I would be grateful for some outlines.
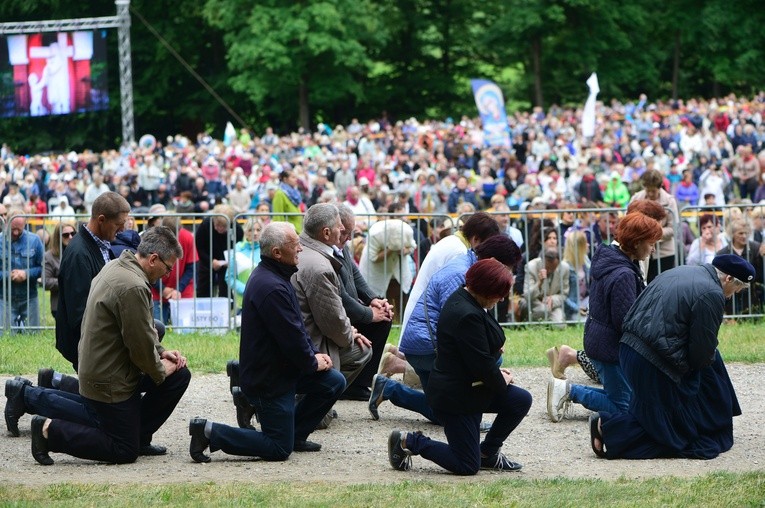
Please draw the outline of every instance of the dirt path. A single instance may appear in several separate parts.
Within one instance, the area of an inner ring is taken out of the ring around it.
[[[168,446],[169,453],[162,457],[141,457],[135,464],[115,466],[95,463],[59,454],[51,454],[57,464],[51,467],[38,466],[31,457],[28,414],[21,419],[22,436],[18,438],[0,435],[0,481],[36,485],[64,482],[99,483],[168,483],[253,481],[262,482],[291,481],[326,481],[346,483],[380,483],[419,479],[435,481],[454,481],[458,479],[419,457],[413,457],[413,470],[407,473],[392,470],[388,465],[386,443],[390,429],[421,430],[432,437],[443,439],[442,431],[410,412],[396,408],[386,402],[380,408],[381,420],[372,421],[364,403],[341,401],[336,406],[339,417],[328,430],[314,432],[310,438],[324,445],[320,453],[294,453],[287,462],[272,463],[215,452],[211,464],[193,463],[188,454],[188,419],[197,415],[232,425],[236,424],[234,409],[228,389],[228,378],[224,375],[200,375],[194,377],[188,392],[171,418],[155,437],[154,442]],[[528,479],[566,478],[647,478],[671,475],[692,476],[719,471],[743,471],[765,470],[765,409],[761,388],[765,375],[765,365],[734,365],[729,368],[744,414],[734,419],[735,444],[732,450],[711,461],[680,460],[612,461],[597,459],[590,449],[586,410],[578,405],[571,418],[555,424],[548,421],[545,409],[548,368],[520,369],[514,372],[517,383],[532,392],[534,402],[528,416],[506,442],[504,448],[507,455],[523,463],[524,469],[512,477]],[[478,479],[505,477],[508,473],[480,472]],[[571,375],[575,382],[584,382],[586,378],[581,371],[575,369]],[[0,377],[3,386],[7,377]]]

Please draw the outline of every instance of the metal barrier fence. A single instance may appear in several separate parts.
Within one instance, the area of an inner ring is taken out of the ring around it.
[[[622,209],[573,209],[490,212],[508,234],[521,236],[524,263],[516,272],[516,282],[511,298],[497,306],[495,314],[504,325],[540,324],[557,325],[582,322],[586,308],[588,264],[598,244],[611,242]],[[259,249],[244,235],[272,220],[274,214],[243,213],[230,220],[226,215],[165,213],[160,215],[134,214],[134,229],[138,235],[151,223],[160,223],[176,229],[185,254],[154,294],[154,316],[181,331],[223,331],[237,327],[241,297],[248,275],[259,260]],[[0,262],[2,277],[2,300],[0,304],[0,328],[4,333],[53,329],[55,309],[50,303],[57,289],[56,256],[72,238],[63,236],[74,221],[88,222],[87,216],[61,217],[33,215],[19,215],[27,224],[23,234],[9,222],[1,221]],[[363,275],[375,292],[388,297],[396,310],[396,322],[402,316],[411,287],[427,250],[434,240],[453,233],[468,216],[452,217],[440,214],[365,214],[356,216],[358,230],[352,239],[351,249]],[[712,247],[736,239],[721,228],[732,225],[744,226],[732,219],[741,215],[746,225],[746,236],[754,229],[762,236],[765,214],[762,207],[751,206],[741,211],[741,204],[721,207],[685,207],[677,219],[669,213],[668,224],[672,231],[675,247],[668,263],[674,266],[713,255]],[[547,248],[555,248],[560,259],[573,260],[574,269],[567,283],[550,284],[541,297],[552,296],[563,303],[563,311],[547,312],[533,299],[527,281],[538,276],[527,271],[539,268],[539,261],[529,264]],[[747,242],[740,254],[750,258],[757,269],[757,283],[731,301],[725,313],[730,317],[762,317],[765,247]],[[697,236],[708,215],[719,218],[710,239],[696,240],[695,251],[687,231]],[[31,238],[37,234],[48,241],[44,256],[33,248],[34,240],[21,244],[21,238]],[[586,257],[573,247],[582,241],[586,240]],[[21,270],[33,276],[21,278],[12,270]],[[656,270],[660,273],[665,267],[657,261]],[[301,214],[278,214],[282,217]],[[661,252],[661,241],[655,249]]]

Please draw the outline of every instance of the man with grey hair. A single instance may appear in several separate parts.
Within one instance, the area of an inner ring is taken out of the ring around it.
[[[302,248],[293,224],[285,222],[272,222],[265,227],[261,236],[261,261],[250,276],[243,295],[239,363],[239,385],[249,404],[258,408],[261,431],[250,428],[236,428],[199,418],[192,419],[189,426],[191,458],[197,462],[210,462],[210,457],[204,453],[207,448],[241,456],[255,456],[272,461],[285,461],[293,451],[311,452],[320,450],[321,445],[306,440],[345,388],[345,379],[334,368],[330,356],[318,352],[304,326],[299,304],[289,278],[297,271],[298,255]],[[306,394],[296,404],[296,394]]]
[[[348,241],[352,238],[355,227],[355,217],[353,212],[348,206],[341,204],[338,209],[344,231],[340,236],[340,240],[333,248],[335,257],[341,264],[339,275],[342,283],[341,294],[344,309],[352,325],[372,342],[372,357],[355,381],[348,387],[340,399],[368,401],[371,394],[370,387],[389,335],[391,329],[393,314],[393,308],[384,297],[376,294],[367,283],[354,261],[353,256],[348,246]]]
[[[49,451],[66,453],[76,457],[112,463],[132,463],[138,458],[141,447],[150,445],[153,435],[170,416],[188,387],[191,376],[181,352],[166,350],[159,342],[152,314],[150,286],[170,271],[178,258],[182,256],[182,249],[172,230],[161,226],[150,229],[144,234],[136,253],[125,250],[115,262],[107,264],[93,280],[82,322],[82,338],[79,345],[79,364],[80,392],[88,409],[95,417],[97,423],[93,426],[57,419],[35,416],[32,420],[32,456],[41,465],[53,465]]]
[[[355,380],[372,356],[371,342],[352,326],[343,306],[342,295],[342,283],[338,274],[343,264],[334,257],[333,247],[338,245],[344,230],[337,207],[332,204],[316,204],[309,208],[305,215],[303,226],[304,230],[299,239],[305,252],[301,255],[297,273],[292,275],[291,282],[295,288],[306,328],[318,350],[329,355],[335,365],[345,377],[349,385]]]

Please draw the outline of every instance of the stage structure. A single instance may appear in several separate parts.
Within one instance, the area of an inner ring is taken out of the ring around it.
[[[82,36],[83,32],[114,28],[118,30],[118,44],[122,133],[123,142],[129,143],[135,141],[135,134],[133,106],[132,71],[130,33],[130,0],[115,0],[117,12],[115,16],[61,20],[54,20],[19,22],[0,22],[0,35],[9,36],[28,34],[57,33],[58,40],[55,45],[29,48],[30,53],[38,58],[52,58],[54,50],[58,52],[63,59],[71,58],[83,47],[92,52],[93,42]],[[29,79],[30,96],[24,99],[31,104],[30,115],[35,116],[49,110],[53,115],[71,112],[74,108],[72,102],[78,102],[75,94],[68,91],[54,97],[46,96],[45,106],[41,105],[40,96],[35,97],[36,90],[40,90],[46,75],[43,70],[41,77],[36,74],[25,75],[24,80]],[[22,55],[26,55],[26,41],[21,41],[19,46],[24,45]],[[76,65],[72,69],[76,72]]]

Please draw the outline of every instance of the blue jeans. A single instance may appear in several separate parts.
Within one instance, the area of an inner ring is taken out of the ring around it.
[[[153,303],[153,318],[160,321],[166,325],[170,324],[170,314],[171,314],[169,302],[162,302],[154,300]]]
[[[210,452],[220,450],[232,455],[255,456],[272,461],[285,461],[293,451],[295,441],[304,441],[315,429],[323,417],[327,414],[344,390],[346,385],[344,376],[336,368],[328,371],[317,372],[301,377],[293,388],[283,395],[271,398],[261,397],[246,394],[249,401],[257,410],[262,430],[245,429],[214,423],[210,437]],[[295,401],[295,393],[303,393],[307,395],[296,405]]]
[[[435,424],[440,425],[433,411],[427,403],[426,396],[424,392],[410,387],[393,379],[387,380],[382,394],[384,400],[388,400],[396,406],[415,412],[420,414]]]
[[[570,392],[570,400],[580,404],[586,408],[598,412],[602,411],[614,414],[626,412],[629,405],[632,392],[619,363],[604,362],[590,358],[603,384],[603,389],[580,385],[571,385]]]
[[[528,413],[532,400],[531,393],[511,383],[505,391],[496,395],[484,412],[497,414],[491,428],[485,437],[483,443],[480,442],[480,426],[483,413],[463,414],[456,414],[439,411],[435,412],[439,420],[443,422],[444,430],[448,444],[433,440],[421,434],[408,433],[406,446],[413,454],[421,456],[456,474],[463,475],[472,475],[477,473],[480,467],[482,455],[488,457],[497,453],[506,439]]]
[[[406,355],[406,360],[414,369],[420,379],[423,389],[426,390],[429,379],[429,374],[433,369],[435,362],[436,356],[435,352],[430,354],[420,355],[411,354]]]
[[[23,333],[25,327],[31,327],[35,328],[40,326],[39,307],[38,299],[35,293],[31,293],[28,300],[26,294],[18,295],[11,294],[10,310],[6,308],[6,301],[0,298],[0,333],[5,326],[6,313],[10,312],[10,328],[18,333]],[[34,331],[29,329],[27,332]]]

